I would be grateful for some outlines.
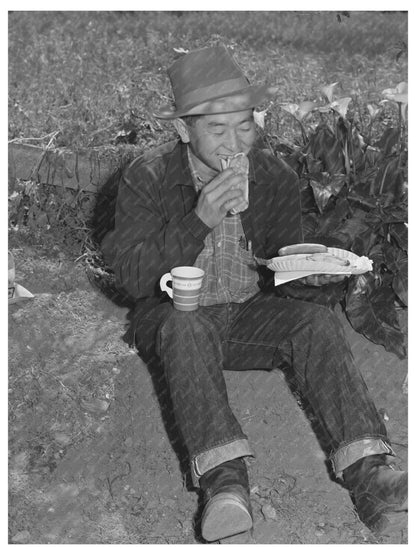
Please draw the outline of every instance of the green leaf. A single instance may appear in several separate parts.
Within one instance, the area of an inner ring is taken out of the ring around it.
[[[408,262],[406,254],[404,259],[396,263],[400,265],[400,269],[394,276],[392,286],[396,294],[404,305],[408,307]]]
[[[331,108],[338,113],[344,118],[346,117],[347,109],[348,111],[348,106],[352,99],[349,97],[343,97],[345,98],[338,99],[332,102],[331,104]]]
[[[293,116],[295,116],[299,108],[299,105],[294,103],[284,103],[286,104],[281,104],[280,106],[283,110],[287,112]]]
[[[301,199],[302,213],[317,212],[317,207],[312,189],[309,182],[310,181],[303,177],[300,179]]]
[[[381,164],[374,181],[374,189],[376,194],[380,196],[383,195],[383,206],[399,204],[402,199],[405,190],[404,186],[405,182],[403,171],[399,166],[399,158],[397,157],[391,159],[387,159]]]
[[[315,201],[318,208],[322,214],[329,201],[332,196],[337,196],[346,182],[346,178],[344,174],[331,175],[326,172],[322,172],[321,174],[318,174],[317,179],[311,179],[310,184],[313,190]]]
[[[373,267],[374,271],[380,272],[383,268],[385,270],[385,257],[382,243],[378,242],[372,246],[367,256],[373,261]]]
[[[378,164],[381,160],[383,158],[383,154],[379,148],[371,147],[373,146],[368,146],[365,151],[365,160],[366,168],[372,168]]]
[[[395,223],[390,224],[389,232],[399,247],[403,250],[407,252],[408,250],[408,230],[407,225],[403,222]]]
[[[352,217],[348,218],[338,230],[340,232],[345,236],[349,238],[349,243],[348,248],[358,255],[367,255],[372,242],[374,233],[372,229],[365,220],[365,214],[362,210],[356,209]]]
[[[319,217],[318,226],[316,229],[315,234],[320,237],[324,237],[331,240],[331,245],[341,248],[349,249],[350,245],[350,237],[342,232],[346,221],[351,215],[351,210],[348,201],[344,198],[337,197],[334,208],[325,212],[326,213]],[[327,240],[322,242],[327,243]]]
[[[408,112],[408,96],[407,94],[403,94],[401,95],[395,95],[394,99],[399,105],[399,106],[401,113],[401,117],[402,119],[406,124]]]
[[[305,240],[310,237],[312,237],[316,234],[316,230],[318,222],[318,218],[316,213],[307,213],[302,216],[302,229]]]
[[[326,86],[321,89],[321,92],[325,95],[329,102],[330,103],[332,102],[334,89],[338,82],[335,82],[330,85]]]
[[[374,120],[380,112],[381,110],[380,108],[376,108],[372,105],[371,104],[367,104],[367,108],[370,115],[371,120]]]
[[[357,332],[361,333],[371,341],[384,346],[387,351],[395,353],[401,359],[405,358],[406,354],[404,343],[404,337],[399,326],[395,306],[395,294],[391,287],[385,284],[378,287],[375,286],[374,276],[369,273],[358,276],[353,276],[350,280],[346,297],[345,311],[352,326]]]
[[[306,162],[308,173],[309,174],[317,174],[321,172],[322,170],[322,161],[313,157],[311,153],[307,153],[306,158]]]
[[[408,104],[408,95],[407,93],[405,94],[395,94],[393,98],[397,103]]]
[[[359,183],[355,185],[348,195],[348,199],[352,206],[358,206],[365,210],[374,210],[377,206],[377,199],[370,195],[371,189],[371,173],[367,177],[367,182]]]
[[[262,129],[264,129],[265,125],[265,117],[267,113],[267,110],[262,110],[264,111],[255,111],[253,112],[254,122]]]
[[[378,210],[368,214],[366,217],[367,221],[372,222],[373,225],[377,225],[380,222],[384,224],[401,223],[406,223],[408,214],[407,213],[407,207],[401,204],[396,205],[392,205],[384,207],[378,207]]]
[[[393,148],[397,145],[399,139],[400,133],[400,128],[391,127],[391,128],[386,129],[379,141],[378,141],[373,145],[382,150],[384,157],[389,156],[392,152]]]
[[[337,244],[341,247],[351,251],[361,256],[367,254],[375,239],[373,231],[369,225],[365,222],[364,217],[358,209],[352,217],[344,218],[342,221],[339,217],[333,219],[333,227],[330,229],[327,221],[326,228],[320,232],[327,234],[332,238],[335,239]]]
[[[407,82],[401,82],[394,88],[390,88],[383,90],[381,94],[386,98],[390,100],[396,100],[396,97],[406,95],[407,97],[408,91],[408,86]]]
[[[301,102],[298,108],[298,111],[299,119],[302,120],[311,112],[315,109],[316,109],[316,103],[312,101],[303,101],[305,102]]]
[[[361,232],[355,236],[350,246],[350,250],[358,255],[362,256],[367,255],[377,240],[377,236],[371,228],[367,226],[367,228],[363,228]]]
[[[332,111],[331,104],[327,104],[324,106],[320,106],[318,109],[319,112],[322,113],[330,113]]]
[[[332,237],[336,236],[336,232],[340,225],[340,219],[336,210],[329,210],[324,214],[319,217],[318,221],[318,225],[315,231],[316,235],[327,237]],[[341,241],[342,242],[338,243],[339,247],[343,247],[348,248],[345,242]]]
[[[280,107],[285,111],[289,113],[296,119],[301,122],[306,116],[316,108],[316,103],[312,101],[302,101],[299,105],[294,103],[289,103],[281,104]]]
[[[390,243],[385,243],[383,250],[385,257],[385,262],[388,268],[393,274],[392,286],[396,294],[404,305],[408,306],[408,258],[407,253],[399,248],[395,248]]]
[[[341,144],[335,136],[331,129],[325,124],[318,126],[311,138],[308,146],[308,150],[314,158],[322,161],[324,168],[324,170],[331,174],[344,173],[345,171],[343,150]]]
[[[408,92],[408,83],[406,82],[401,82],[397,85],[396,90],[397,88],[397,94],[407,94]]]

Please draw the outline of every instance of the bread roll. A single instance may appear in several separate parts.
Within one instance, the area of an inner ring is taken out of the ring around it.
[[[283,247],[278,251],[278,256],[284,256],[298,254],[304,254],[325,253],[329,251],[326,246],[321,244],[307,243],[298,243],[300,244],[295,244]]]

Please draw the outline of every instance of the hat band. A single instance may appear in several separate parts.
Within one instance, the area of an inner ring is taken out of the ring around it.
[[[230,95],[234,92],[236,92],[249,86],[249,81],[244,77],[238,78],[223,81],[206,87],[195,89],[186,94],[183,94],[180,99],[181,106],[177,106],[178,109],[198,103],[201,103],[212,98],[218,98],[222,96]]]

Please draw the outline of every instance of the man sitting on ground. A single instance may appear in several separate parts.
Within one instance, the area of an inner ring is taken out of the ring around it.
[[[283,246],[303,242],[300,199],[297,175],[283,160],[254,147],[256,132],[253,110],[277,90],[265,85],[250,85],[225,45],[193,51],[176,60],[169,70],[176,106],[162,108],[156,116],[173,122],[181,139],[157,148],[135,159],[125,171],[119,190],[114,230],[104,238],[103,249],[121,288],[137,301],[130,332],[144,361],[158,361],[164,371],[178,429],[189,456],[189,465],[194,486],[202,489],[204,500],[201,528],[204,539],[211,542],[251,529],[252,515],[245,458],[253,455],[247,438],[229,406],[223,370],[273,369],[283,365],[291,367],[298,385],[327,436],[330,450],[327,454],[335,474],[350,491],[359,517],[371,530],[389,532],[389,528],[405,526],[407,514],[407,473],[392,469],[389,457],[394,455],[383,422],[356,367],[339,320],[330,308],[300,299],[302,289],[325,287],[337,278],[324,275],[305,278],[283,290],[274,288],[272,272],[256,264],[257,258],[272,259]],[[161,294],[158,280],[175,266],[196,266],[206,271],[198,310],[189,313],[175,310],[167,296]],[[240,168],[222,169],[222,159],[241,153],[248,158],[248,175]],[[248,200],[238,185],[248,178]]]

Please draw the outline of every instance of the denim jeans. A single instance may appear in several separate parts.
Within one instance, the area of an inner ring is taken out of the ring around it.
[[[181,312],[174,309],[170,303],[163,303],[151,309],[136,327],[136,342],[140,355],[157,356],[165,374],[177,426],[189,455],[192,479],[195,486],[199,486],[199,479],[205,472],[227,460],[253,455],[247,438],[229,406],[223,370],[233,370],[290,368],[301,394],[308,402],[327,440],[329,458],[338,478],[346,467],[364,456],[381,453],[394,454],[389,444],[384,424],[370,397],[366,384],[355,364],[340,321],[334,312],[326,307],[303,301],[278,297],[274,294],[261,292],[245,302],[199,307],[195,312]]]

